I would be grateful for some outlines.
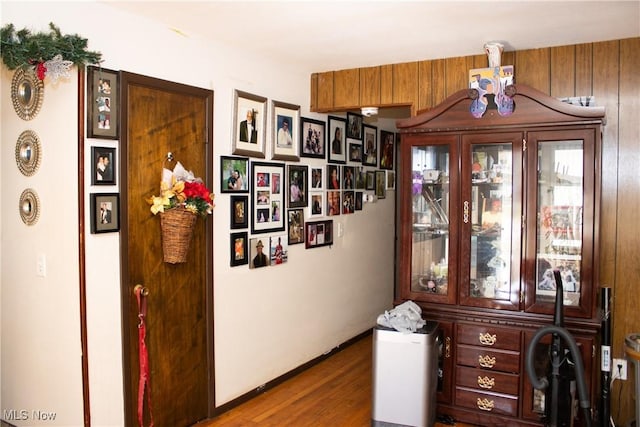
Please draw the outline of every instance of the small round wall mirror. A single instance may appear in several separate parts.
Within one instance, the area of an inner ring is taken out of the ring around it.
[[[34,175],[37,171],[41,162],[42,152],[40,141],[38,136],[34,131],[26,130],[18,137],[15,148],[16,164],[23,175],[28,176]]]
[[[31,120],[37,115],[42,105],[44,94],[44,86],[43,81],[39,80],[33,70],[29,68],[18,68],[15,72],[12,81],[11,92],[11,96],[14,108],[19,117],[25,120]]]
[[[40,213],[40,204],[39,199],[34,189],[27,189],[23,191],[20,197],[19,204],[19,211],[22,221],[27,225],[33,225],[38,221]]]

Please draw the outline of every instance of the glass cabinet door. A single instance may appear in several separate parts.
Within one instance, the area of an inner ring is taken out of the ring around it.
[[[463,271],[460,280],[460,304],[481,307],[508,309],[515,310],[519,309],[519,263],[520,243],[521,181],[520,177],[521,145],[521,135],[510,134],[486,135],[467,139],[463,137],[462,172],[463,209],[462,258]]]
[[[403,208],[406,215],[403,221],[406,235],[410,235],[410,245],[401,245],[402,258],[410,267],[407,271],[408,294],[404,297],[424,301],[455,303],[455,288],[452,292],[452,279],[456,271],[451,271],[453,243],[451,232],[452,216],[452,207],[455,202],[451,189],[456,176],[452,177],[451,162],[457,154],[456,145],[452,143],[447,143],[441,138],[428,145],[423,137],[420,142],[407,147],[403,159],[411,167],[409,180],[411,191],[406,191]]]
[[[585,243],[585,236],[592,237],[593,211],[593,196],[587,196],[593,194],[593,144],[588,143],[590,134],[585,134],[585,139],[575,137],[580,136],[580,132],[571,132],[572,139],[562,139],[563,134],[559,132],[542,132],[533,134],[529,141],[531,151],[530,183],[535,183],[534,202],[531,207],[531,231],[532,243],[528,249],[527,259],[531,261],[528,274],[527,304],[530,311],[549,312],[555,307],[556,287],[553,271],[558,269],[562,278],[563,304],[569,315],[578,316],[586,314],[582,307],[588,307],[583,300],[590,292],[583,292],[583,285],[591,283],[591,268],[582,268],[592,264],[592,252],[589,245]]]

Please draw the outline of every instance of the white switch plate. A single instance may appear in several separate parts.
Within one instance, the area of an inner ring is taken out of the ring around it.
[[[46,277],[47,270],[46,265],[46,256],[43,254],[39,254],[38,256],[36,268],[36,272],[37,276],[44,277]]]

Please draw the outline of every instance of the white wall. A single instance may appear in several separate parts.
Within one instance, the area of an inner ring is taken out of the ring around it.
[[[288,264],[250,271],[247,266],[229,268],[229,194],[219,194],[219,173],[215,172],[214,259],[216,405],[223,404],[298,366],[373,326],[377,315],[392,305],[394,252],[394,192],[354,214],[332,217],[344,227],[344,237],[336,237],[334,246],[305,250],[303,245],[290,246]],[[10,74],[5,71],[2,83],[2,141],[1,165],[2,275],[2,393],[0,399],[1,409],[47,409],[67,412],[68,419],[47,425],[81,425],[82,414],[77,269],[77,256],[64,257],[59,266],[70,274],[47,277],[47,286],[35,278],[35,260],[40,251],[54,256],[52,232],[41,218],[38,234],[20,223],[15,210],[16,198],[30,179],[17,177],[12,148],[16,138],[5,124],[24,126],[14,113],[8,98]],[[309,114],[309,74],[297,71],[294,64],[274,64],[266,58],[247,57],[232,49],[180,35],[168,29],[95,2],[18,3],[1,2],[2,24],[13,23],[17,29],[27,27],[34,31],[46,31],[52,21],[66,34],[77,33],[89,39],[89,49],[102,52],[105,68],[128,71],[214,90],[214,146],[216,171],[221,155],[232,155],[231,136],[233,92],[235,88],[274,100],[301,105],[302,116],[325,120],[327,115]],[[123,424],[122,369],[119,280],[118,233],[86,235],[88,340],[92,426],[117,426]],[[42,132],[47,141],[56,134],[55,148],[46,146],[42,168],[36,176],[43,184],[34,185],[46,200],[47,215],[59,194],[54,184],[60,175],[52,152],[68,154],[75,150],[75,116],[66,115]],[[52,362],[41,356],[31,360],[22,354],[25,340],[40,344],[36,337],[46,336],[68,356]],[[41,310],[29,310],[29,317],[19,315],[23,292],[36,293],[44,288],[57,295],[63,287],[67,293],[64,304],[47,304],[56,298],[43,299]],[[46,84],[45,106],[57,112],[63,103],[75,106],[75,84],[65,82],[61,101],[48,96],[52,85]],[[57,230],[55,245],[77,246],[77,235]],[[23,372],[33,371],[28,378],[51,371],[70,373],[64,380],[50,375],[26,382]],[[87,156],[91,145],[118,146],[116,141],[86,140]],[[116,188],[91,188],[88,173],[85,179],[87,191],[120,191]],[[68,221],[73,222],[76,205],[68,203]],[[271,131],[269,122],[266,159],[270,159]],[[302,164],[324,165],[319,159],[303,159]],[[381,128],[394,131],[392,123],[373,122]],[[77,173],[70,155],[69,174]],[[61,393],[66,397],[64,406],[57,401]],[[42,111],[42,121],[54,112]],[[87,223],[89,207],[86,197]]]

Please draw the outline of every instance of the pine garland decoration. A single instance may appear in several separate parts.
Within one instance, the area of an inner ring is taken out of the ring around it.
[[[83,38],[76,34],[72,35],[62,35],[59,28],[52,23],[49,23],[50,31],[47,33],[41,32],[33,34],[26,28],[16,32],[13,24],[6,24],[0,31],[0,53],[3,61],[10,70],[41,64],[52,59],[58,55],[78,66],[86,64],[99,64],[102,56],[100,52],[87,51],[87,39]]]

